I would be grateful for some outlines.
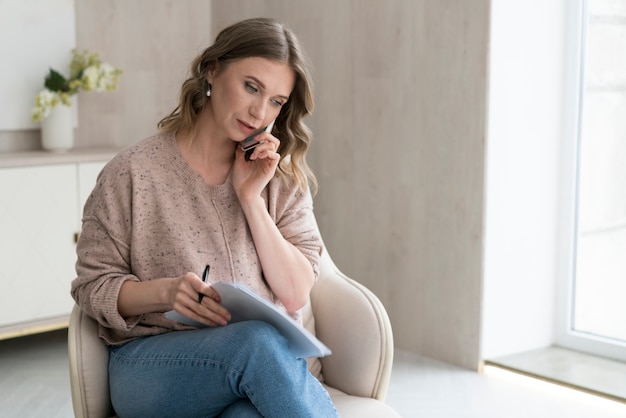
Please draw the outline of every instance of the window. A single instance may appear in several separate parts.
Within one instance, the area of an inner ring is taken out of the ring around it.
[[[564,346],[626,361],[626,0],[579,0],[572,3],[570,19],[573,25],[569,38],[573,43],[567,48],[569,60],[566,91],[571,92],[566,101],[572,105],[567,114],[567,124],[572,128],[567,140],[573,144],[566,181],[571,185],[569,198],[565,203],[572,208],[565,222],[568,229],[568,250],[564,258],[567,267],[563,273],[567,292],[562,292],[566,297],[561,306],[562,315],[558,325],[560,331],[557,342]]]

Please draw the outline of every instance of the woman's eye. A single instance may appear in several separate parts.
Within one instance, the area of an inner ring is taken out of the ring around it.
[[[245,87],[247,91],[254,94],[259,93],[259,88],[254,84],[250,82],[246,81],[245,83]],[[274,106],[277,107],[281,107],[284,105],[284,101],[283,101],[279,99],[270,99],[270,103]]]

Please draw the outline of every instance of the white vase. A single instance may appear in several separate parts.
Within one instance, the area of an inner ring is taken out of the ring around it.
[[[56,152],[66,152],[73,148],[74,144],[74,110],[73,106],[67,106],[60,104],[53,108],[48,116],[42,122],[42,146],[44,150]]]

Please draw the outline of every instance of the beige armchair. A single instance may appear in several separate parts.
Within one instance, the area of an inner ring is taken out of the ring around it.
[[[311,310],[313,314],[317,336],[332,350],[333,354],[321,360],[324,383],[342,417],[400,417],[397,413],[384,402],[388,388],[393,358],[393,342],[391,326],[386,311],[375,295],[363,286],[343,275],[334,264],[325,250],[322,259],[320,276],[311,294]],[[96,322],[75,306],[71,315],[69,329],[69,355],[71,390],[74,413],[77,418],[96,418],[113,416],[114,412],[109,399],[108,374],[108,349],[99,336]]]

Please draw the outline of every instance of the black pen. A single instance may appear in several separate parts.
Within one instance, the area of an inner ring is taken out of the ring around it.
[[[210,265],[208,264],[207,264],[204,270],[202,277],[202,280],[205,284],[207,282],[209,274],[210,269]],[[204,296],[204,294],[203,293],[199,293],[198,303],[201,303]]]

